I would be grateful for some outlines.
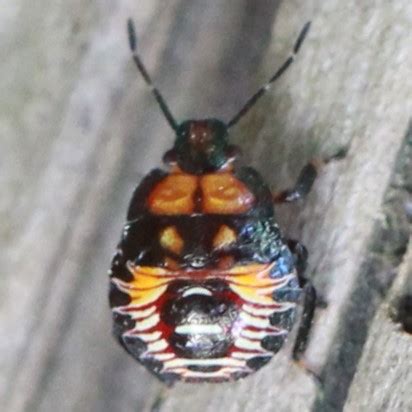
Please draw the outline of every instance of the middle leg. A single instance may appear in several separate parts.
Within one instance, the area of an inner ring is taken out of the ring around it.
[[[328,158],[323,159],[321,158],[313,158],[308,164],[303,167],[293,188],[273,193],[273,199],[275,203],[291,203],[305,198],[309,193],[316,179],[316,178],[323,166],[333,160],[342,159],[346,154],[347,149],[342,149],[334,155]]]

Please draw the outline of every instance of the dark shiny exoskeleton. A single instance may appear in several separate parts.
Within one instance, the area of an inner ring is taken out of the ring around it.
[[[177,124],[163,98],[152,82],[136,51],[136,42],[133,24],[129,21],[129,39],[136,65],[153,92],[165,116],[176,135],[174,146],[163,156],[169,170],[155,169],[144,178],[134,192],[127,215],[127,221],[111,268],[110,299],[114,323],[114,334],[125,349],[160,379],[170,384],[177,380],[192,382],[217,382],[237,379],[248,375],[266,364],[282,346],[294,322],[296,307],[303,288],[307,292],[304,301],[304,317],[298,332],[298,341],[293,352],[296,358],[301,353],[312,316],[315,297],[314,290],[302,277],[306,259],[306,249],[298,243],[284,239],[274,218],[274,203],[293,201],[308,192],[316,175],[316,165],[313,161],[304,168],[294,189],[273,194],[257,171],[249,167],[238,168],[236,164],[237,148],[230,143],[228,131],[251,107],[292,62],[309,28],[306,24],[296,42],[293,55],[286,61],[265,86],[258,91],[232,120],[226,123],[216,119],[192,120]]]

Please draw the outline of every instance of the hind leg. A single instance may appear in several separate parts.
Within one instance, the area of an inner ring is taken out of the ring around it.
[[[295,262],[300,285],[303,290],[303,310],[292,354],[294,360],[299,362],[306,348],[315,310],[317,301],[316,290],[310,281],[304,275],[304,271],[306,267],[308,254],[306,248],[300,243],[293,240],[289,240],[288,245],[295,258]]]

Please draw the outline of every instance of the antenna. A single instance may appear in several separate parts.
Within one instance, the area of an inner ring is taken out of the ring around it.
[[[274,74],[269,80],[266,84],[265,84],[248,100],[242,108],[227,124],[227,128],[231,127],[237,123],[255,104],[271,87],[274,82],[281,77],[284,73],[294,61],[297,54],[302,45],[309,30],[311,23],[309,20],[303,27],[295,43],[292,53]]]
[[[137,49],[137,40],[135,28],[134,24],[132,19],[128,19],[127,24],[127,28],[130,48],[132,53],[132,56],[137,68],[141,74],[146,83],[150,88],[165,117],[172,129],[176,131],[178,127],[178,125],[169,108],[163,97],[159,91],[154,85],[151,78],[148,73],[143,63],[138,54]]]

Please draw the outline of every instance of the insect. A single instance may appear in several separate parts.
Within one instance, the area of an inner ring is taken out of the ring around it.
[[[236,167],[237,149],[230,142],[229,131],[251,108],[292,63],[308,32],[311,23],[305,25],[298,36],[292,53],[265,85],[258,90],[228,123],[213,118],[176,122],[162,95],[154,85],[138,53],[134,24],[128,20],[129,42],[135,64],[154,96],[175,135],[174,147],[163,156],[169,170],[153,169],[134,190],[120,243],[112,262],[110,277],[110,302],[113,315],[114,335],[129,353],[162,381],[170,385],[179,380],[189,382],[217,382],[234,380],[247,376],[266,364],[282,346],[294,322],[297,303],[304,291],[303,314],[294,351],[295,359],[301,354],[312,318],[316,297],[314,288],[303,276],[307,253],[301,243],[283,238],[274,216],[274,202],[291,202],[308,194],[316,176],[318,165],[314,161],[304,167],[294,188],[273,194],[257,171],[250,167]]]

